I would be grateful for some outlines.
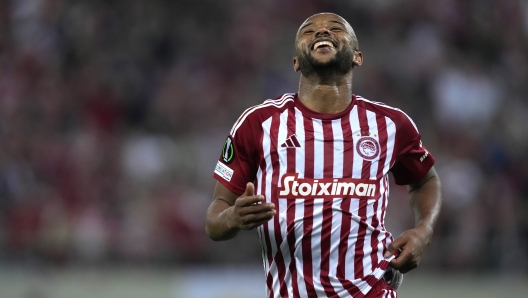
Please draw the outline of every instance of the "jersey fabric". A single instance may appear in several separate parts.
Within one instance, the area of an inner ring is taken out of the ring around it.
[[[236,194],[244,194],[247,182],[255,182],[255,195],[264,195],[266,202],[273,202],[277,212],[273,219],[257,228],[260,241],[265,272],[267,297],[364,297],[383,275],[392,257],[386,259],[382,256],[393,239],[384,224],[389,192],[388,172],[392,172],[396,183],[401,185],[419,182],[434,164],[434,158],[421,143],[421,137],[413,121],[401,110],[354,95],[347,109],[337,114],[326,114],[313,111],[302,104],[296,94],[285,94],[280,97],[250,108],[243,113],[232,128],[214,172],[214,178]]]

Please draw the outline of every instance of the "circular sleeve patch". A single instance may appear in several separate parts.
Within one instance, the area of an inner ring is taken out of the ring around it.
[[[233,160],[235,156],[235,152],[233,144],[233,141],[231,137],[228,137],[225,142],[222,151],[222,160],[226,163],[231,163]]]

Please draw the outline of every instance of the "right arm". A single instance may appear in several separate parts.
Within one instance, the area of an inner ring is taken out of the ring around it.
[[[252,182],[247,183],[245,192],[240,196],[230,190],[218,181],[215,188],[212,202],[207,210],[205,231],[211,239],[217,241],[228,240],[236,236],[240,230],[250,230],[270,220],[276,213],[273,203],[262,203],[265,197],[261,195],[254,195],[254,186]]]

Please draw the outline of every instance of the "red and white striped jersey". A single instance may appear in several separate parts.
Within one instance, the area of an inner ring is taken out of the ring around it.
[[[337,114],[325,114],[312,111],[302,104],[296,94],[286,94],[278,98],[247,109],[235,123],[225,144],[214,172],[215,178],[234,193],[241,194],[245,191],[246,182],[255,182],[255,193],[264,195],[266,201],[275,203],[277,212],[273,219],[258,228],[266,277],[267,297],[363,297],[382,276],[391,259],[384,259],[383,254],[393,238],[383,225],[389,192],[388,172],[392,172],[396,184],[409,184],[419,181],[434,164],[434,159],[422,145],[419,132],[411,119],[401,110],[354,96],[348,109]]]

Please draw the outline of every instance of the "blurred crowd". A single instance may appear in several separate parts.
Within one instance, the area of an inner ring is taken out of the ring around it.
[[[354,27],[365,62],[354,74],[354,93],[403,109],[417,122],[425,144],[437,159],[436,167],[443,181],[444,207],[431,245],[426,252],[424,265],[434,269],[485,270],[524,274],[528,272],[528,53],[528,2],[521,0],[370,0],[336,1],[295,0],[275,1],[193,1],[189,0],[165,1],[0,0],[0,262],[6,264],[48,264],[52,266],[126,264],[182,265],[233,262],[261,263],[256,233],[247,232],[228,243],[213,243],[204,233],[205,211],[211,199],[214,183],[212,171],[230,127],[245,108],[288,92],[296,92],[299,76],[292,68],[294,36],[299,25],[313,13],[329,11],[342,15]],[[396,235],[414,224],[404,188],[392,186],[387,226]]]

